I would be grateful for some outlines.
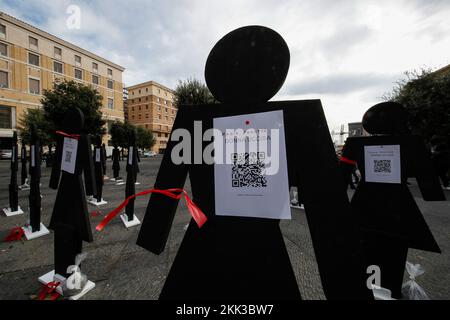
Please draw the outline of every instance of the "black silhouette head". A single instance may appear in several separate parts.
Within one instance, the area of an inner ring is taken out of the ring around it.
[[[230,103],[266,102],[274,96],[282,86],[286,78],[289,69],[290,57],[288,46],[282,37],[274,30],[261,26],[245,26],[230,32],[218,41],[209,54],[205,68],[205,79],[208,87],[215,98],[222,103]]]
[[[17,144],[17,132],[15,131],[14,130],[13,135],[12,143],[13,145]]]
[[[362,120],[362,125],[367,132],[371,134],[398,134],[407,132],[408,115],[406,109],[401,104],[394,102],[384,102],[375,105],[366,111]]]
[[[64,118],[63,123],[63,131],[67,132],[68,133],[74,133],[78,134],[81,133],[84,127],[84,115],[80,109],[78,108],[70,108],[67,112]]]
[[[134,146],[135,144],[135,131],[134,129],[130,129],[128,133],[129,143],[130,146]]]

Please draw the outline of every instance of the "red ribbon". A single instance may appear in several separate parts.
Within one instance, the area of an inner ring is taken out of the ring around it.
[[[357,164],[357,162],[353,160],[347,158],[343,156],[341,156],[340,161],[348,164],[355,165]]]
[[[56,134],[62,135],[62,136],[74,139],[79,140],[80,136],[79,134],[69,134],[62,131],[56,131]]]
[[[4,238],[3,242],[9,242],[21,240],[21,239],[24,235],[24,230],[20,227],[16,227],[12,229],[11,230],[8,236]]]
[[[96,228],[97,231],[101,231],[124,207],[128,204],[130,200],[139,196],[143,196],[152,193],[156,193],[164,195],[173,199],[178,200],[184,195],[188,208],[193,218],[196,222],[200,229],[207,220],[207,218],[203,212],[194,203],[189,197],[187,193],[184,189],[172,188],[174,189],[159,190],[161,189],[148,189],[133,195],[127,198],[115,209],[108,214],[101,222]]]
[[[42,288],[38,296],[38,300],[45,300],[48,294],[49,296],[50,294],[50,300],[56,300],[60,295],[57,291],[56,293],[56,288],[59,286],[60,282],[49,282]]]

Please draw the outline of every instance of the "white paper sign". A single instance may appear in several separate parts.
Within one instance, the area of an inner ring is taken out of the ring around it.
[[[365,156],[365,170],[366,182],[385,183],[392,183],[397,184],[401,183],[401,173],[400,150],[400,145],[382,145],[378,146],[364,146]]]
[[[220,136],[214,140],[214,146],[215,208],[215,214],[221,216],[234,216],[276,219],[291,219],[285,140],[283,111],[266,112],[227,117],[215,118],[213,122],[214,129],[221,130]]]
[[[35,167],[35,145],[31,145],[30,149],[31,155],[31,167]]]
[[[100,154],[100,150],[99,148],[95,148],[96,155],[95,156],[95,162],[97,162],[97,163],[101,161]]]
[[[129,147],[128,158],[128,164],[131,165],[133,164],[133,147],[131,146]]]
[[[65,137],[63,146],[62,157],[61,170],[74,174],[77,155],[78,141],[75,139],[73,139]]]

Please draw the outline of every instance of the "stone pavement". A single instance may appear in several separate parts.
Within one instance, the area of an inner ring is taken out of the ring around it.
[[[125,195],[125,185],[117,186],[106,179],[104,189],[104,199],[109,203],[99,208],[89,205],[90,212],[101,210],[101,215],[90,218],[95,242],[88,244],[84,243],[83,251],[88,253],[88,257],[81,268],[96,285],[95,289],[86,295],[84,299],[157,299],[181,241],[190,218],[185,202],[181,200],[172,228],[165,251],[157,256],[135,245],[139,227],[126,230],[118,216],[101,232],[95,231],[95,227],[107,213],[120,204]],[[53,233],[37,240],[8,243],[0,242],[0,299],[31,299],[39,292],[40,286],[36,278],[53,269]],[[420,283],[433,299],[450,299],[450,277],[449,273],[450,257],[449,229],[450,223],[450,201],[427,203],[416,197],[424,216],[443,251],[442,255],[414,250],[409,251],[408,261],[422,264],[427,272],[418,279]],[[291,221],[281,221],[281,227],[303,299],[325,299],[322,290],[305,214],[303,210],[293,209]],[[137,180],[142,183],[136,186],[136,192],[153,187],[160,162],[161,156],[142,160],[140,164],[141,172]],[[19,191],[19,203],[26,214],[13,217],[0,216],[0,239],[4,238],[12,227],[23,225],[27,221],[28,191]],[[48,225],[57,191],[48,188],[50,169],[42,167],[42,222]],[[0,207],[8,206],[9,161],[0,161]],[[148,201],[148,196],[136,199],[135,206],[136,215],[142,221]],[[107,175],[112,176],[112,162],[108,160]],[[121,174],[125,177],[125,162],[121,161]],[[413,193],[418,196],[416,187],[412,186]],[[446,197],[450,199],[450,192],[446,191]],[[189,181],[185,188],[190,192]]]

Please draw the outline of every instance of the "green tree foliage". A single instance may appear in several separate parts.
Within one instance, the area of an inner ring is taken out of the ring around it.
[[[30,144],[31,136],[31,129],[34,125],[34,127],[40,140],[41,146],[49,145],[51,142],[51,138],[49,134],[48,135],[50,125],[44,116],[44,113],[42,109],[32,109],[30,108],[25,111],[23,118],[19,120],[19,134],[23,143]]]
[[[217,103],[217,102],[211,93],[206,85],[195,79],[190,78],[184,81],[180,80],[175,90],[174,96],[175,103],[177,106],[181,105],[202,104]]]
[[[141,127],[137,127],[136,130],[136,144],[138,148],[143,149],[150,149],[155,143],[156,142],[152,132],[149,130]]]
[[[128,146],[128,131],[132,129],[133,126],[127,123],[119,122],[120,121],[115,121],[115,122],[111,124],[110,132],[113,145],[116,144],[120,147],[123,148],[127,148]]]
[[[85,132],[93,136],[101,136],[105,134],[106,129],[104,128],[105,122],[102,118],[101,107],[102,109],[102,96],[94,88],[72,81],[66,81],[54,85],[53,90],[44,90],[43,97],[41,101],[43,107],[45,119],[49,122],[49,133],[54,136],[56,130],[60,130],[64,131],[63,120],[67,110],[77,107],[83,112],[85,119]]]
[[[409,115],[409,121],[411,132],[422,136],[428,143],[433,136],[440,136],[445,138],[450,146],[450,73],[444,74],[439,74],[433,73],[429,70],[422,70],[419,72],[415,71],[406,73],[406,79],[398,81],[391,94],[385,95],[384,99],[394,101],[402,104],[407,108]]]

